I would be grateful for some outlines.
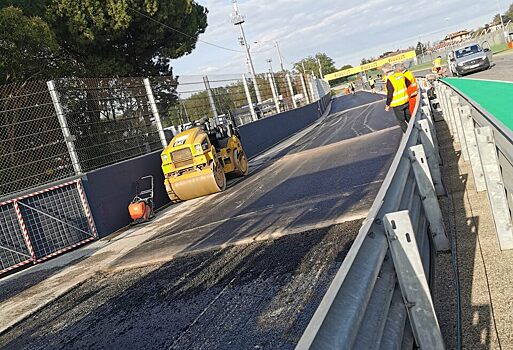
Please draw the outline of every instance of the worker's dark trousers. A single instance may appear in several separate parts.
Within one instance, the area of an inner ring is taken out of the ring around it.
[[[400,106],[394,107],[393,108],[394,113],[400,125],[403,132],[403,133],[406,132],[408,125],[409,119],[410,121],[411,115],[409,109],[409,103],[405,103],[405,104]]]

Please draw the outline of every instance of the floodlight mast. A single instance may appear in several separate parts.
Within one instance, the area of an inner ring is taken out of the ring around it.
[[[236,0],[232,0],[233,4],[232,23],[237,26],[239,26],[241,35],[240,42],[241,46],[245,48],[247,62],[253,82],[258,103],[262,103],[260,92],[252,59],[250,52],[250,48],[247,42],[245,34],[243,27],[243,23],[245,23],[245,18],[239,13],[238,9],[238,5]]]

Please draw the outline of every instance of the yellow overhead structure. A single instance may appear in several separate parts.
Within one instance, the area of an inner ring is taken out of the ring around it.
[[[223,191],[226,186],[226,175],[243,176],[248,173],[248,161],[243,149],[237,132],[232,128],[224,128],[219,126],[211,130],[204,130],[204,127],[194,127],[175,136],[161,154],[162,168],[165,178],[165,184],[166,190],[172,202],[183,201]]]
[[[378,69],[387,63],[393,64],[412,59],[416,57],[416,52],[413,50],[382,59],[373,62],[358,66],[347,69],[341,70],[324,76],[324,79],[328,81],[354,75],[369,70]]]

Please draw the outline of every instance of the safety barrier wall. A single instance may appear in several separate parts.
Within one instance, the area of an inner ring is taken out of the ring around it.
[[[513,205],[513,131],[486,110],[475,101],[459,90],[446,82],[437,82],[435,86],[437,99],[435,101],[436,106],[441,112],[446,121],[454,141],[460,144],[462,157],[465,161],[470,163],[477,192],[487,192],[501,250],[513,249],[513,230],[511,218],[511,212]]]
[[[413,348],[414,339],[419,348],[432,349],[443,349],[444,347],[429,288],[435,251],[447,250],[451,247],[445,231],[437,196],[444,193],[439,166],[438,145],[427,94],[423,93],[417,104],[417,109],[381,188],[360,231],[343,263],[298,344],[296,349],[383,349]],[[428,86],[422,81],[424,92]]]
[[[168,197],[163,184],[164,180],[163,174],[160,167],[161,165],[160,150],[152,153],[89,172],[83,180],[84,188],[87,194],[91,210],[97,229],[99,237],[104,237],[126,226],[130,223],[130,219],[127,209],[128,205],[135,195],[135,183],[140,177],[151,175],[154,177],[154,202],[156,208],[160,208],[169,203]]]
[[[99,237],[104,237],[128,225],[131,221],[126,208],[135,194],[135,182],[142,176],[150,175],[154,176],[154,198],[156,210],[170,203],[163,184],[164,179],[161,169],[160,151],[152,153],[89,172],[83,182],[98,232]],[[249,157],[255,156],[311,124],[320,117],[327,107],[330,98],[328,94],[319,101],[303,107],[266,118],[241,126],[240,130],[243,146]]]
[[[330,95],[326,95],[318,102],[290,111],[279,114],[272,117],[266,118],[244,125],[239,128],[244,149],[249,158],[250,158],[262,152],[311,124],[320,117],[325,110],[330,99]]]

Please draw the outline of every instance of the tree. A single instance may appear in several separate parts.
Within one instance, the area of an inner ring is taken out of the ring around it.
[[[348,64],[349,65],[345,65],[340,68],[340,70],[343,70],[353,68],[353,66]]]
[[[496,14],[492,22],[493,25],[498,25],[502,23],[503,23],[505,24],[509,21],[508,16],[504,15]],[[501,16],[502,18],[502,22],[501,21]]]
[[[17,81],[21,82],[43,76],[51,75],[55,70],[55,65],[51,63],[56,61],[59,54],[59,47],[55,35],[46,23],[39,17],[25,17],[21,9],[13,7],[0,9],[0,84],[4,84],[13,81]]]
[[[505,18],[506,16],[507,21],[505,22],[509,21],[513,21],[513,2],[505,13],[504,16]]]
[[[419,41],[416,46],[415,49],[415,53],[416,51],[417,56],[421,55],[425,53],[427,48],[425,44],[424,44]]]
[[[60,44],[74,56],[84,67],[88,75],[121,75],[125,76],[142,75],[168,75],[172,74],[171,60],[190,53],[195,47],[199,35],[204,32],[207,26],[207,9],[191,0],[118,0],[108,1],[86,0],[51,0],[47,9],[48,19],[55,31]],[[170,28],[176,28],[180,33]]]
[[[71,75],[80,77],[125,76],[172,75],[171,60],[190,53],[194,49],[199,36],[207,27],[207,9],[192,0],[111,0],[107,1],[89,0],[6,0],[1,3],[0,9],[13,4],[26,11],[26,19],[19,19],[26,22],[36,15],[38,19],[37,26],[47,25],[47,29],[43,31],[44,35],[55,37],[50,43],[57,43],[59,48],[66,56],[68,66],[71,62],[74,67],[73,73],[66,69],[54,76],[67,76]],[[14,31],[20,24],[14,20],[3,30],[2,34]],[[28,40],[26,44],[20,41],[19,51],[31,50],[32,41]],[[48,64],[48,57],[41,57],[40,66]],[[52,60],[52,64],[58,71],[63,67]],[[54,78],[45,74],[44,78]],[[31,33],[40,27],[35,26]],[[24,66],[24,59],[19,63]]]
[[[324,75],[332,73],[336,71],[336,69],[334,60],[324,53],[317,53],[314,57],[310,56],[301,60],[293,65],[294,69],[299,72],[304,74],[305,72],[310,74],[313,70],[313,74],[317,77],[320,77],[319,67],[318,60],[320,61],[322,69]]]

